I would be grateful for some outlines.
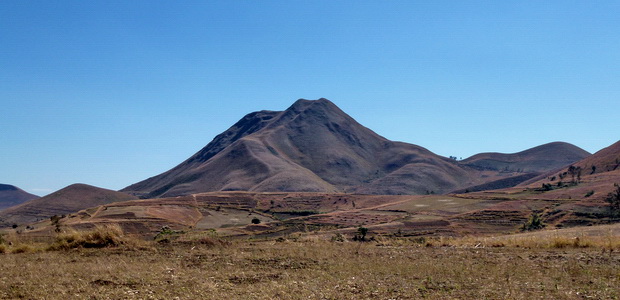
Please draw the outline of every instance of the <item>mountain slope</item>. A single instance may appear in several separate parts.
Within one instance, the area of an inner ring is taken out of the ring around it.
[[[214,191],[264,191],[333,192],[350,192],[376,194],[405,194],[442,193],[516,175],[511,173],[501,174],[496,170],[489,171],[474,164],[464,164],[435,154],[420,146],[388,140],[360,124],[327,99],[311,100],[300,99],[284,111],[262,111],[248,114],[194,155],[171,170],[132,185],[122,190],[145,198],[164,197]],[[521,155],[513,159],[516,163],[536,159],[537,155]],[[551,152],[562,147],[548,147]],[[558,154],[546,154],[554,158]],[[539,162],[529,162],[533,166]]]
[[[5,209],[9,207],[17,205],[29,200],[38,198],[40,197],[26,192],[14,186],[5,184],[0,184],[0,210]]]
[[[56,215],[62,215],[78,211],[83,209],[114,202],[132,200],[137,199],[137,197],[120,192],[100,188],[83,184],[74,184],[43,197],[34,199],[12,207],[0,211],[0,226],[7,226],[13,224],[21,224],[30,223]]]
[[[597,173],[599,178],[614,177],[610,174],[615,174],[615,170],[620,172],[620,141],[619,141],[585,158],[559,168],[553,169],[543,173],[536,177],[521,183],[520,186],[529,186],[540,185],[549,181],[562,180],[562,177],[570,177],[568,171],[571,166],[577,168],[582,178],[591,177],[596,178]],[[572,178],[567,178],[563,181],[572,180]]]
[[[576,163],[575,162],[575,166],[580,167],[587,172],[591,174],[615,171],[620,168],[620,141],[619,141],[597,152],[593,155],[582,160]]]

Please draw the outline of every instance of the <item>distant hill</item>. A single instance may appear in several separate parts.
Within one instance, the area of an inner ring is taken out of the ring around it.
[[[73,184],[44,197],[33,199],[16,206],[0,211],[0,226],[8,226],[14,224],[22,224],[29,223],[48,218],[54,215],[62,215],[78,211],[87,208],[114,202],[138,199],[134,196],[120,192],[100,188],[83,184]]]
[[[568,144],[558,143],[523,154],[508,156],[509,170],[499,170],[499,165],[490,168],[483,162],[502,155],[489,154],[461,162],[437,155],[420,146],[388,140],[360,124],[327,99],[311,100],[300,99],[285,111],[259,111],[247,115],[190,158],[168,171],[127,187],[121,191],[147,198],[165,197],[215,191],[250,191],[343,192],[373,194],[411,194],[442,193],[520,175],[525,167],[537,171],[552,169],[565,162],[569,163],[582,159],[586,152]],[[564,156],[564,152],[570,152],[576,159],[556,159]],[[547,163],[544,158],[551,158],[555,162]]]
[[[574,145],[562,142],[554,142],[546,144],[513,154],[493,153],[483,153],[475,155],[462,161],[462,163],[468,166],[485,169],[500,171],[517,171],[526,173],[543,172],[563,167],[575,162],[584,159],[592,154]]]
[[[29,200],[39,198],[39,196],[28,193],[12,185],[0,184],[0,210],[6,209],[6,208],[17,205]]]

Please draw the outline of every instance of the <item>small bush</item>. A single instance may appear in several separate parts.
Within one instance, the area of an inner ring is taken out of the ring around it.
[[[588,192],[585,194],[586,199],[587,198],[591,196],[596,192],[592,190]]]
[[[253,224],[260,224],[261,222],[261,220],[259,218],[255,217],[251,220],[252,225]]]

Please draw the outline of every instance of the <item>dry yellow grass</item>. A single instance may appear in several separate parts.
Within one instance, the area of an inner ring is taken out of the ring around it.
[[[611,299],[620,298],[620,251],[602,251],[600,247],[574,248],[475,247],[466,240],[446,239],[436,241],[449,246],[433,246],[434,240],[380,239],[376,242],[332,242],[314,237],[297,237],[279,242],[273,241],[233,241],[225,243],[201,243],[218,239],[212,235],[199,234],[180,238],[167,244],[154,244],[149,248],[126,247],[122,244],[101,249],[85,248],[74,248],[68,251],[48,251],[0,255],[0,299],[83,299],[350,299],[527,299],[534,298],[557,299]]]
[[[529,249],[576,248],[586,248],[599,249],[605,251],[616,251],[620,250],[620,237],[614,236],[594,236],[580,235],[571,237],[558,235],[545,237],[533,236],[523,236],[516,235],[512,236],[490,237],[458,237],[456,238],[450,237],[430,238],[425,241],[428,246],[446,246],[475,248],[494,247],[520,247]]]

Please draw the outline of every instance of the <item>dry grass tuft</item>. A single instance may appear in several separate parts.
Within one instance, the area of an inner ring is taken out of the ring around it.
[[[100,248],[117,247],[122,246],[128,248],[133,248],[138,249],[147,248],[146,243],[136,238],[133,238],[125,235],[121,227],[115,224],[108,224],[110,225],[99,226],[92,230],[86,231],[72,231],[59,234],[55,242],[50,245],[46,250],[64,250],[80,248]]]
[[[30,244],[19,244],[10,248],[10,253],[14,254],[25,253],[30,253],[37,252],[41,250],[40,248]]]

